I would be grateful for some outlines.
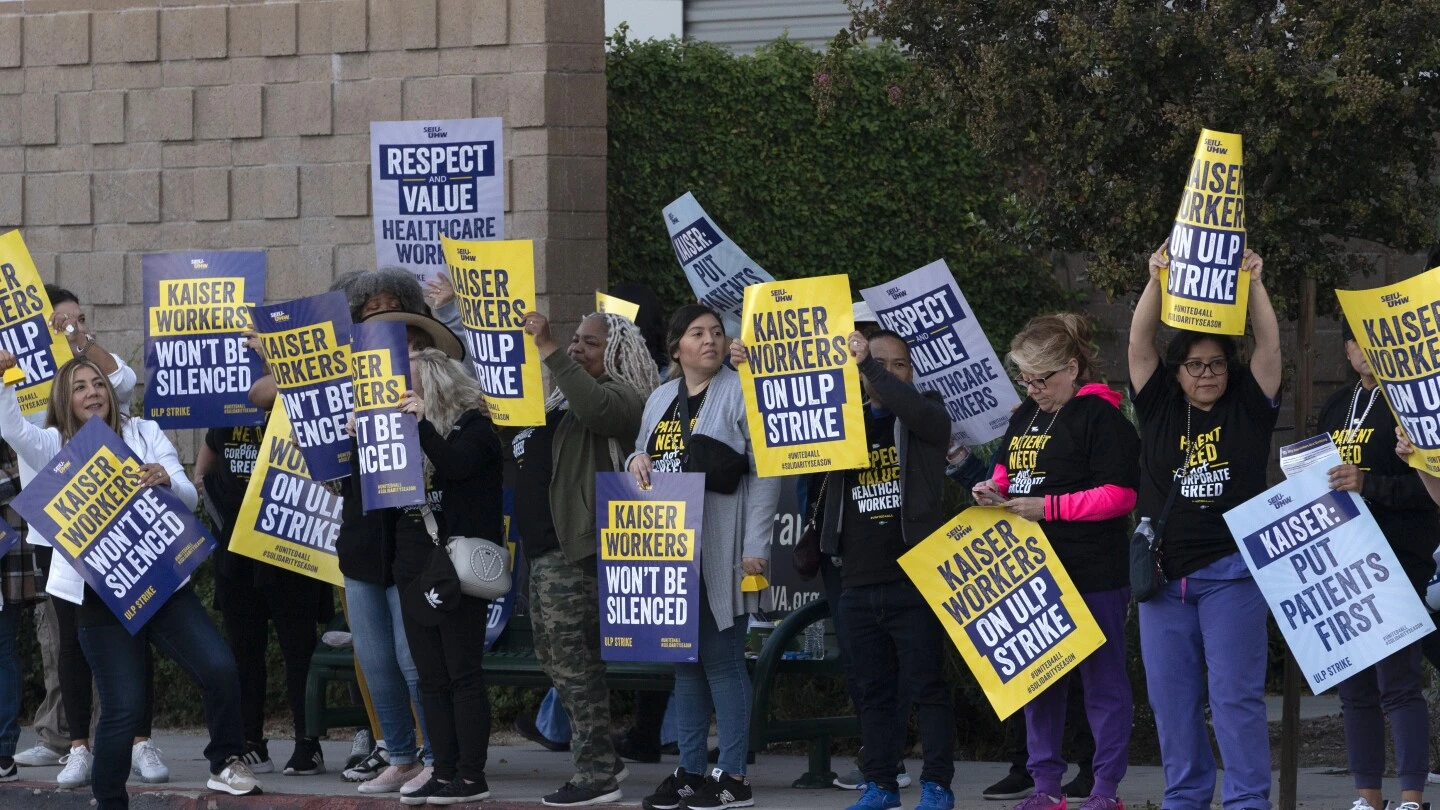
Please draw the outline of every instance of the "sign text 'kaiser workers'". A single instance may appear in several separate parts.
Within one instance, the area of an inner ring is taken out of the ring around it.
[[[741,335],[749,358],[739,368],[758,475],[774,476],[865,467],[868,461],[858,374],[846,340],[854,328],[848,276],[835,275],[752,285],[746,288]]]
[[[145,353],[146,372],[145,415],[168,429],[259,425],[264,421],[264,412],[247,400],[250,387],[263,373],[261,359],[247,347],[241,332],[251,325],[249,306],[264,299],[266,255],[262,252],[177,252],[142,256],[142,280],[146,310]]]
[[[673,249],[698,300],[721,314],[727,333],[733,337],[736,333],[744,301],[743,289],[752,284],[774,281],[773,277],[745,254],[734,241],[728,238],[702,208],[689,191],[662,210]]]
[[[360,486],[364,511],[424,504],[425,500],[424,472],[418,434],[418,420],[414,414],[399,412],[398,406],[405,391],[409,389],[410,368],[405,325],[396,321],[357,323],[352,326],[351,362],[355,405],[355,438],[359,456]]]
[[[51,383],[60,366],[72,359],[70,345],[64,337],[56,334],[49,328],[53,310],[42,281],[19,231],[15,230],[0,236],[0,348],[15,355],[18,369],[24,373],[24,380],[16,385],[21,412],[28,416],[48,409]]]
[[[1330,490],[1327,467],[1314,464],[1223,515],[1301,670],[1317,694],[1410,645],[1436,628],[1368,508],[1356,493]]]
[[[97,415],[92,417],[11,503],[40,535],[51,538],[55,549],[102,599],[131,634],[135,634],[214,550],[216,542],[200,523],[191,509],[166,487],[140,487],[138,476],[141,460]]]
[[[350,356],[350,314],[345,293],[334,291],[281,304],[252,307],[253,319],[270,372],[312,476],[319,482],[341,478],[350,474],[351,440],[344,428],[353,408]]]
[[[1162,286],[1162,320],[1174,328],[1221,334],[1244,334],[1251,273],[1240,270],[1246,244],[1242,136],[1205,129],[1201,132],[1169,242],[1169,265],[1159,273]]]
[[[630,472],[596,474],[596,525],[599,557],[601,649],[604,660],[627,661],[699,661],[699,610],[709,609],[700,604],[700,528],[703,521],[704,475],[700,473],[651,473],[651,488],[641,489]]]

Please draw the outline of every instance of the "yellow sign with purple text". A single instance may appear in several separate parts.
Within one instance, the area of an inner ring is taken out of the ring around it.
[[[1244,333],[1249,291],[1249,272],[1241,270],[1246,241],[1244,210],[1243,152],[1241,135],[1202,129],[1169,242],[1169,265],[1159,273],[1162,286],[1162,320],[1171,327],[1201,332],[1238,335]]]
[[[596,312],[604,314],[615,314],[635,322],[639,312],[639,305],[608,294],[596,291]]]
[[[22,413],[28,416],[48,409],[52,381],[59,368],[74,357],[66,337],[53,332],[50,325],[53,311],[42,281],[19,231],[13,230],[0,237],[0,348],[15,355],[18,364],[6,376],[5,383],[17,383],[17,395]]]

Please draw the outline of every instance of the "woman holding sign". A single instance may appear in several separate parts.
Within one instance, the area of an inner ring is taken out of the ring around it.
[[[1088,320],[1069,313],[1036,317],[1012,340],[1008,360],[1020,371],[1014,382],[1028,395],[1013,415],[1001,443],[992,477],[972,489],[978,504],[998,506],[1040,524],[1107,641],[1078,665],[1088,720],[1094,736],[1093,787],[1081,810],[1114,810],[1118,805],[1118,785],[1126,773],[1133,707],[1126,667],[1125,628],[1130,599],[1127,562],[1128,516],[1134,506],[1139,478],[1139,437],[1119,409],[1120,395],[1103,383],[1090,382],[1097,358]],[[1052,684],[1025,706],[1029,769],[1036,789],[1016,810],[1046,810],[1063,806],[1061,783],[1067,765],[1061,755],[1070,683]]]
[[[129,807],[125,784],[131,772],[131,742],[146,709],[145,649],[152,643],[183,669],[199,685],[211,739],[204,752],[210,764],[209,788],[239,796],[260,791],[258,783],[241,758],[245,752],[238,672],[234,657],[187,583],[173,594],[134,637],[70,564],[55,565],[47,589],[51,595],[78,604],[79,640],[91,667],[102,708],[95,736],[92,789],[100,810]],[[192,510],[199,499],[169,440],[155,423],[126,415],[105,373],[91,360],[81,358],[64,363],[53,380],[46,428],[36,427],[22,417],[14,385],[6,384],[0,394],[0,434],[33,469],[42,469],[93,416],[103,420],[144,462],[137,470],[139,487],[166,486]],[[0,373],[16,365],[14,354],[0,350]]]
[[[779,478],[760,479],[756,472],[738,373],[723,364],[728,342],[719,316],[706,305],[682,306],[671,319],[667,339],[672,379],[654,391],[647,402],[628,467],[642,487],[648,486],[651,472],[702,472],[706,474],[704,515],[701,531],[702,582],[700,620],[699,663],[677,663],[675,695],[681,766],[642,802],[650,810],[668,810],[683,806],[696,810],[749,805],[754,801],[745,772],[749,739],[750,682],[743,652],[748,625],[740,587],[743,576],[764,574],[768,567],[772,526],[779,495]],[[706,778],[707,737],[713,708],[719,735],[719,765]]]
[[[1149,257],[1149,281],[1136,306],[1129,338],[1129,377],[1141,435],[1141,479],[1138,514],[1152,522],[1159,544],[1161,567],[1168,582],[1139,608],[1142,651],[1151,705],[1155,714],[1167,786],[1163,806],[1168,810],[1208,809],[1214,793],[1215,766],[1203,707],[1207,691],[1214,731],[1226,769],[1222,795],[1225,810],[1267,807],[1271,779],[1264,688],[1268,647],[1266,602],[1249,572],[1223,518],[1223,513],[1263,492],[1282,379],[1278,323],[1262,281],[1262,258],[1247,249],[1241,266],[1250,272],[1248,315],[1255,336],[1250,366],[1241,365],[1233,337],[1182,330],[1171,340],[1162,359],[1155,346],[1161,306],[1158,273],[1170,263],[1166,245]]]

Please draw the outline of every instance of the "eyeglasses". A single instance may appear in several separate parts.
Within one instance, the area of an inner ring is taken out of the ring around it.
[[[1207,363],[1200,360],[1189,360],[1181,365],[1192,377],[1202,377],[1207,368],[1213,376],[1220,376],[1226,374],[1228,369],[1228,361],[1224,358],[1218,358]]]
[[[1012,379],[1017,388],[1025,391],[1034,390],[1044,390],[1049,379],[1064,369],[1063,368],[1054,370],[1040,377],[1030,379],[1026,379],[1020,376]]]

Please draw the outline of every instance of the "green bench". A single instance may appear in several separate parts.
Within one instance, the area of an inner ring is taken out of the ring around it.
[[[830,615],[829,604],[823,600],[810,603],[786,616],[767,637],[759,656],[749,660],[753,685],[750,742],[756,752],[775,742],[808,742],[809,770],[792,784],[797,788],[830,788],[835,775],[830,766],[830,746],[834,737],[859,736],[858,719],[853,715],[816,718],[779,718],[774,716],[772,704],[777,678],[843,677],[844,672],[833,631],[826,634],[827,655],[823,660],[785,659],[784,654],[815,622],[823,622]],[[329,683],[355,684],[353,650],[333,648],[321,643],[315,652],[307,678],[306,723],[309,735],[324,736],[330,728],[369,726],[363,705],[329,705],[325,697]],[[534,654],[533,633],[528,616],[513,616],[483,661],[487,685],[545,688],[552,686]],[[606,681],[611,690],[670,691],[674,686],[673,665],[660,663],[608,662]],[[330,629],[344,629],[343,619],[338,618]]]

